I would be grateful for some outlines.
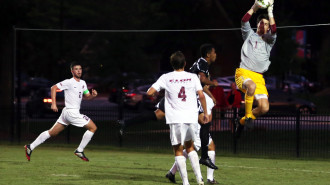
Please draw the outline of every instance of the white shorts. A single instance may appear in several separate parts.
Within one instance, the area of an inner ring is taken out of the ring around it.
[[[169,124],[170,130],[170,137],[172,146],[180,144],[183,145],[185,141],[194,140],[194,134],[193,130],[191,126],[193,124],[189,123],[172,123],[174,124]]]
[[[200,124],[196,123],[198,124],[192,124],[192,126],[191,126],[193,130],[195,136],[194,137],[194,147],[196,151],[199,151],[201,146],[200,133],[200,128],[201,128]],[[209,135],[209,141],[208,145],[212,142],[212,138],[210,134]]]
[[[214,103],[211,97],[204,92],[203,92],[205,97],[207,109],[208,115],[211,115],[212,114],[212,110],[214,106]],[[199,99],[198,98],[199,112],[201,113],[205,112],[204,111],[202,107]]]
[[[90,120],[90,118],[85,115],[81,114],[80,115],[79,109],[67,109],[65,106],[65,109],[64,107],[60,116],[57,121],[57,122],[67,126],[70,124],[79,127],[84,127]]]

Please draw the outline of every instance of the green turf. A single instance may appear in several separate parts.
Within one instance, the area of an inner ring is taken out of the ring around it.
[[[171,184],[164,176],[171,166],[174,159],[170,151],[163,154],[157,153],[133,152],[129,150],[121,150],[103,147],[88,147],[84,153],[90,158],[90,162],[85,162],[73,155],[74,147],[54,145],[43,145],[39,147],[34,151],[30,163],[26,160],[23,146],[16,146],[0,144],[0,185],[17,184],[17,185],[34,184],[41,184],[82,185],[87,184],[91,185],[96,184],[100,185],[109,184],[135,184],[152,185]],[[329,184],[330,178],[330,160],[300,160],[241,158],[237,157],[225,157],[217,156],[216,164],[221,168],[215,172],[215,177],[222,185],[251,184],[281,184],[296,185],[309,184]],[[188,174],[191,185],[196,184],[194,176],[188,161]],[[203,165],[201,168],[204,179],[206,179],[206,169]],[[181,183],[180,177],[177,173],[176,177],[177,183]]]

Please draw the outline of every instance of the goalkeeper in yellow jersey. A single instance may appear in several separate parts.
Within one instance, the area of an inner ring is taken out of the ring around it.
[[[235,135],[238,139],[245,125],[248,128],[253,128],[253,119],[268,112],[269,109],[268,94],[263,76],[263,73],[267,71],[270,64],[269,58],[271,50],[275,43],[276,39],[276,26],[273,14],[273,1],[267,9],[269,14],[260,15],[257,19],[257,31],[255,32],[251,27],[249,21],[252,15],[258,10],[258,6],[255,3],[250,10],[246,13],[242,19],[241,24],[242,38],[243,36],[244,43],[241,50],[241,58],[240,67],[236,69],[235,76],[236,86],[245,93],[245,116],[236,122],[236,126]],[[252,110],[254,98],[257,102],[257,107]]]

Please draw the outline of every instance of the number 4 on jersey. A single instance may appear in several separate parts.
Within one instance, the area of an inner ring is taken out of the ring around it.
[[[182,86],[178,95],[178,98],[182,98],[182,101],[186,101],[185,88],[186,87]]]

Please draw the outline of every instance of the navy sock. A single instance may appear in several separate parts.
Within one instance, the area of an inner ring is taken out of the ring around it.
[[[210,122],[206,124],[202,124],[201,127],[200,131],[201,147],[201,158],[205,158],[204,159],[208,158],[208,152],[209,136],[209,130],[211,123],[212,122]]]

